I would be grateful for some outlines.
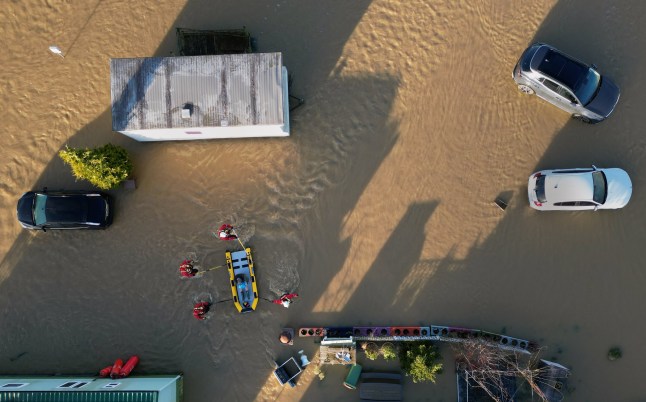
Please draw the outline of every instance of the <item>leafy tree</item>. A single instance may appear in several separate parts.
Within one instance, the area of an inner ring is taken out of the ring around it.
[[[73,148],[67,147],[59,152],[60,158],[71,167],[73,173],[76,178],[87,180],[101,189],[105,190],[114,188],[129,177],[132,171],[133,167],[126,150],[122,147],[111,144],[107,144],[103,146],[91,149]]]
[[[435,383],[436,377],[442,370],[442,364],[437,362],[441,357],[435,347],[431,342],[426,341],[424,342],[404,342],[400,350],[399,355],[402,370],[406,375],[411,377],[414,383],[429,381]]]

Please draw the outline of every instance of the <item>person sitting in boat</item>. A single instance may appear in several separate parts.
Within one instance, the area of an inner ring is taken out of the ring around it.
[[[222,240],[232,240],[237,239],[233,226],[232,226],[228,224],[223,224],[218,230],[218,237]]]
[[[207,302],[199,302],[194,305],[193,314],[194,317],[199,320],[203,320],[206,319],[206,314],[210,309],[211,303]]]
[[[180,275],[183,277],[193,277],[198,273],[198,269],[194,268],[193,261],[188,259],[185,259],[180,266]]]
[[[237,280],[237,291],[240,302],[248,304],[249,298],[250,300],[249,293],[249,287],[247,282],[243,280],[239,275],[236,280]]]

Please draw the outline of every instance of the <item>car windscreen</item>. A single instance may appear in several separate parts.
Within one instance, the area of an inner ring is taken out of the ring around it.
[[[600,86],[601,80],[601,76],[594,70],[590,68],[584,78],[578,83],[578,87],[574,88],[574,92],[581,102],[582,104],[587,105],[593,98],[597,91]]]
[[[47,221],[47,213],[46,208],[47,200],[47,196],[43,194],[36,194],[35,199],[33,212],[34,224],[37,225],[44,225]]]
[[[604,173],[600,171],[596,171],[592,173],[594,191],[593,189],[593,200],[599,204],[605,203],[607,195],[607,183],[606,178]]]
[[[540,44],[535,44],[526,50],[521,57],[520,65],[523,71],[530,71],[531,67],[531,63],[532,59],[535,54],[537,49],[540,48]]]
[[[87,221],[87,202],[84,196],[51,196],[38,194],[35,205],[34,214],[35,220],[37,225],[41,225],[53,223],[82,223]]]
[[[542,176],[537,177],[534,190],[537,198],[538,202],[543,203],[547,202],[547,200],[545,194],[545,180],[546,176],[540,175]]]

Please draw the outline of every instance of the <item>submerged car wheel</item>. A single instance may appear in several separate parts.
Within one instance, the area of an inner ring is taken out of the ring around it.
[[[579,120],[585,123],[591,123],[590,119],[584,116],[577,114],[573,114],[572,117],[577,120]]]
[[[532,95],[534,94],[534,90],[528,86],[527,85],[519,84],[518,87],[519,91],[527,95]]]

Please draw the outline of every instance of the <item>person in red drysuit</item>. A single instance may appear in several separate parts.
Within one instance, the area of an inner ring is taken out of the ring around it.
[[[179,271],[180,269],[180,275],[183,277],[194,277],[198,272],[198,271],[193,265],[193,261],[191,260],[185,259],[180,266]]]
[[[206,302],[199,302],[194,305],[193,314],[194,317],[199,320],[203,320],[206,319],[205,315],[207,314],[210,308],[211,304],[212,303]]]
[[[289,308],[289,306],[293,301],[293,299],[297,298],[299,294],[295,293],[291,293],[289,294],[285,294],[278,299],[272,301],[272,303],[277,304],[279,304],[286,308]]]
[[[222,224],[218,230],[218,238],[222,240],[233,240],[237,239],[237,236],[235,235],[233,226],[232,226],[228,224]]]

